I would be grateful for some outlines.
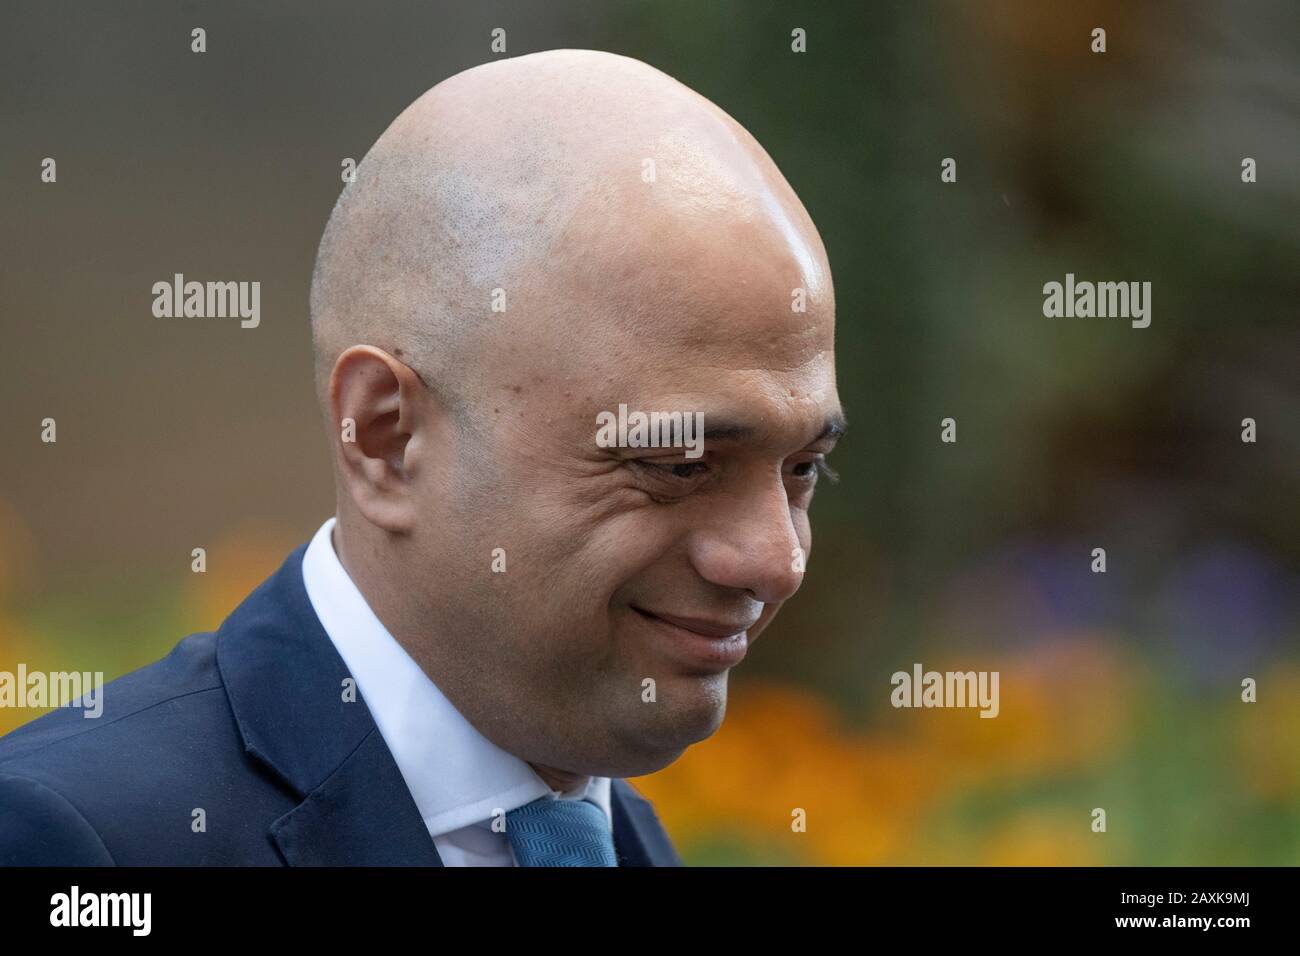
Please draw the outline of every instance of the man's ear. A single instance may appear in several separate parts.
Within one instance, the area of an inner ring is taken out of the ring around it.
[[[411,438],[427,419],[424,403],[425,389],[418,375],[409,367],[381,349],[363,344],[342,351],[334,365],[329,384],[329,401],[335,430],[333,444],[342,484],[359,511],[371,523],[390,532],[403,533],[413,528],[418,507],[415,494],[419,463],[414,459]],[[414,447],[429,448],[429,442],[416,442]]]

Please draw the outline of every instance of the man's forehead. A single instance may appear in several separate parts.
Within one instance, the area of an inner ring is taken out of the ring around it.
[[[608,264],[595,257],[578,270],[556,269],[545,284],[527,288],[519,298],[520,309],[510,321],[512,337],[584,362],[624,367],[705,365],[795,370],[834,348],[834,303],[828,284],[812,285],[788,259],[766,270],[761,257],[739,258],[734,251],[719,253],[706,245],[694,256],[680,250],[642,259],[621,257]]]
[[[788,306],[758,300],[748,312],[736,304],[714,311],[704,307],[667,315],[614,301],[573,302],[544,316],[533,313],[526,301],[498,330],[484,351],[479,379],[509,384],[534,383],[542,393],[590,396],[600,402],[694,395],[704,398],[729,392],[757,397],[769,396],[787,405],[810,394],[823,392],[834,383],[834,316],[818,313],[792,313]]]
[[[537,262],[512,286],[510,311],[497,322],[491,355],[510,349],[514,368],[496,368],[494,373],[564,384],[560,392],[544,387],[558,405],[565,390],[605,405],[627,400],[648,401],[692,394],[716,407],[716,389],[771,400],[773,414],[789,416],[796,407],[805,418],[822,417],[833,407],[834,300],[821,242],[792,193],[788,202],[765,191],[736,189],[700,202],[677,202],[686,194],[667,183],[630,185],[624,181],[604,208],[582,205],[544,261]]]
[[[767,408],[770,416],[818,418],[836,408],[833,315],[794,312],[759,301],[748,312],[736,306],[715,311],[704,308],[668,315],[618,308],[614,302],[573,303],[574,312],[534,319],[518,313],[487,353],[495,358],[483,368],[484,376],[512,385],[528,381],[531,396],[556,404],[613,407],[622,402],[646,406],[725,410],[729,404],[745,408]],[[728,419],[742,420],[742,414],[727,414]]]

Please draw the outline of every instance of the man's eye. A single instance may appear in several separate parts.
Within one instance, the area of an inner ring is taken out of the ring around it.
[[[826,464],[824,457],[820,456],[816,459],[794,463],[792,470],[793,476],[804,481],[811,481],[821,476],[833,481],[838,481],[838,474]]]
[[[665,463],[645,462],[643,463],[674,478],[687,479],[694,477],[708,467],[704,462],[687,462]]]

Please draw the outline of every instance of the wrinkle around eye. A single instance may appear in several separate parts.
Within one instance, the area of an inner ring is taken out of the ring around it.
[[[644,459],[627,459],[627,465],[637,484],[638,489],[660,503],[665,503],[684,499],[705,487],[712,475],[708,468],[708,463],[690,460],[656,462]],[[685,466],[703,468],[685,476],[674,475],[672,469]]]

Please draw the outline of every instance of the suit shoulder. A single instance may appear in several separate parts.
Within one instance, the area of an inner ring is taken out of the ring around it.
[[[21,772],[22,761],[39,753],[44,763],[54,756],[52,752],[91,744],[110,727],[115,735],[126,729],[140,730],[139,724],[164,705],[171,711],[186,706],[189,698],[223,687],[215,662],[215,632],[192,634],[180,641],[165,657],[105,684],[96,691],[93,698],[88,694],[83,699],[83,706],[55,708],[0,738],[0,771]]]
[[[80,706],[58,708],[0,740],[0,862],[60,865],[63,860],[119,866],[277,864],[275,852],[265,835],[268,823],[293,807],[292,795],[249,759],[215,660],[215,634],[205,633],[187,637],[166,657],[102,686],[101,715],[89,718]]]

